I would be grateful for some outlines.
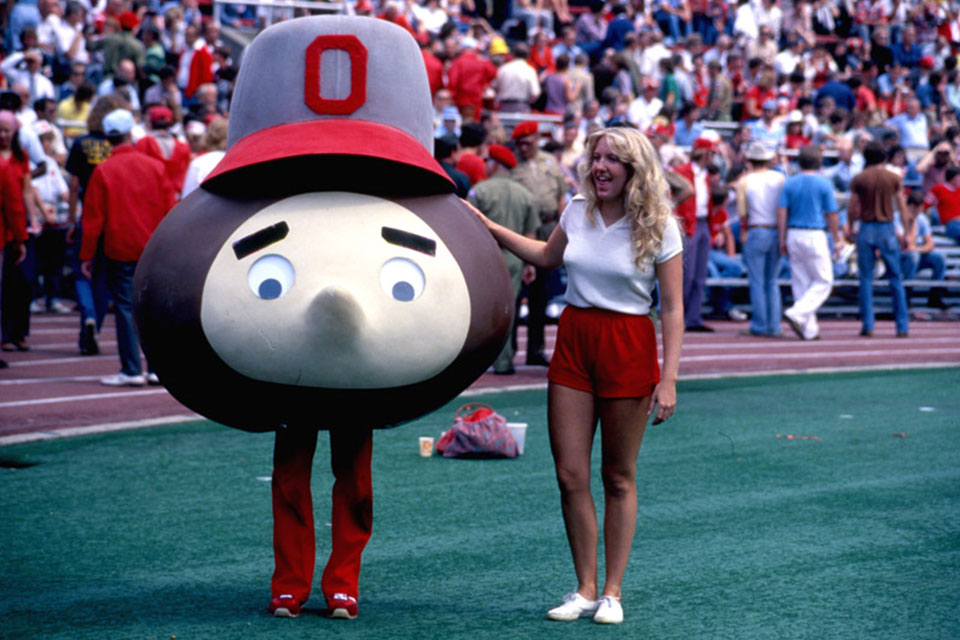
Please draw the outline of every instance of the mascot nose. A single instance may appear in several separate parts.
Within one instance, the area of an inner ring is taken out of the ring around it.
[[[308,313],[310,322],[319,335],[329,340],[351,340],[361,332],[365,321],[365,316],[360,306],[354,297],[348,290],[338,286],[328,286],[318,293],[310,304]]]

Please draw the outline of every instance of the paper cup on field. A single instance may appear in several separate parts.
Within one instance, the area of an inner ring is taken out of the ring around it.
[[[518,454],[523,454],[524,450],[525,438],[527,427],[527,423],[520,423],[508,422],[506,425],[512,435],[517,443],[518,449]]]
[[[432,457],[433,453],[434,443],[434,438],[430,437],[419,437],[419,453],[421,457]]]

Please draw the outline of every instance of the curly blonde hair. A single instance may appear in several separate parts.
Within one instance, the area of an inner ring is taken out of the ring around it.
[[[582,161],[579,166],[581,193],[587,201],[586,215],[591,224],[596,224],[596,215],[599,210],[599,202],[591,175],[592,160],[596,147],[600,140],[605,138],[611,151],[628,169],[628,177],[623,190],[623,203],[626,216],[630,222],[635,265],[640,269],[653,262],[661,247],[665,228],[674,212],[669,197],[669,187],[664,175],[659,156],[645,135],[637,130],[625,127],[611,127],[594,132],[588,137]]]

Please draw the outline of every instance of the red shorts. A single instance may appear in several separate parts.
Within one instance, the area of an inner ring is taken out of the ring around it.
[[[588,392],[602,398],[645,397],[651,395],[660,378],[655,329],[653,323],[648,316],[635,315],[594,308],[578,308],[567,305],[559,319],[556,346],[549,368],[548,380],[553,383]]]

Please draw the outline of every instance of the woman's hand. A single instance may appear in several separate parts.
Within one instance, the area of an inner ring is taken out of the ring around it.
[[[647,412],[648,416],[652,415],[656,409],[653,424],[656,425],[661,423],[673,415],[676,405],[676,388],[675,383],[663,380],[662,379],[653,392]]]
[[[488,229],[492,230],[494,223],[483,213],[475,206],[466,199],[461,198],[461,202],[471,210],[480,220]]]

